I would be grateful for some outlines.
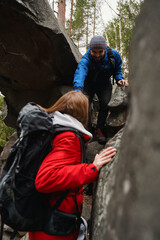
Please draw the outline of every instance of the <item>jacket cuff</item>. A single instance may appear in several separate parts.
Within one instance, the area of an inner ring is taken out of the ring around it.
[[[78,91],[82,92],[83,90],[83,89],[79,87],[80,88],[76,88],[73,90]]]
[[[91,164],[89,164],[91,168],[93,171],[97,171],[98,172],[97,168],[96,167],[92,162]]]
[[[120,80],[124,80],[124,77],[120,78],[122,79],[116,79],[116,80],[117,85]]]
[[[92,162],[90,165],[89,163],[90,170],[91,168],[92,173],[95,173],[93,174],[96,179],[97,177],[99,174],[99,173],[96,167]]]

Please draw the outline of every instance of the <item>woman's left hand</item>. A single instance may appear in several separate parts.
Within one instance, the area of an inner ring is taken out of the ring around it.
[[[105,149],[98,154],[96,154],[95,158],[93,162],[93,163],[96,167],[98,171],[102,168],[102,166],[111,161],[113,156],[116,154],[116,149],[112,148],[113,147],[109,147]]]

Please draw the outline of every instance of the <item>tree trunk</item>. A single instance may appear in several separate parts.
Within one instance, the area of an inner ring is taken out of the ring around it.
[[[119,23],[119,31],[120,45],[120,54],[122,57],[122,27],[121,20],[121,16],[120,14]]]
[[[52,0],[52,9],[54,12],[54,0]]]
[[[118,51],[118,41],[116,28],[116,24],[114,24],[115,39],[116,48]]]
[[[95,0],[94,10],[94,14],[93,27],[93,35],[95,35],[96,23],[96,6],[97,0]]]
[[[58,20],[62,25],[65,29],[65,0],[58,0]]]
[[[87,15],[87,19],[86,32],[86,52],[88,49],[88,23],[89,25],[88,20],[88,12]]]
[[[120,8],[119,13],[119,32],[120,46],[120,54],[122,57],[122,22],[121,9],[121,0],[119,0],[119,4]]]
[[[110,45],[108,35],[109,34],[105,33],[107,44],[109,47]]]
[[[69,31],[69,36],[71,36],[72,23],[73,9],[73,0],[71,0],[71,5],[70,18]]]

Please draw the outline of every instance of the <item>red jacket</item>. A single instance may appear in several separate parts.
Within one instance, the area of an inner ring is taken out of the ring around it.
[[[80,212],[81,210],[83,201],[82,190],[82,186],[90,183],[96,180],[98,175],[98,172],[94,164],[89,164],[81,163],[81,147],[79,138],[72,132],[67,131],[59,134],[54,138],[53,143],[53,148],[51,152],[47,156],[44,160],[38,172],[35,182],[36,188],[39,192],[46,193],[51,193],[50,197],[49,202],[52,206],[57,201],[65,190],[70,189],[70,191],[65,198],[58,209],[68,213],[76,213],[75,194],[75,190],[77,193],[77,201]],[[74,233],[68,236],[51,236],[46,234],[42,232],[37,232],[33,233],[29,233],[30,240],[76,240],[78,233]],[[88,141],[88,136],[84,135],[85,140]]]

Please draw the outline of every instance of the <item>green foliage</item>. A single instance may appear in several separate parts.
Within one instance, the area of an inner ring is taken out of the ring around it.
[[[94,13],[95,13],[96,4],[96,0],[76,0],[74,6],[73,15],[72,28],[72,32],[71,37],[73,40],[77,45],[79,48],[79,43],[86,45],[88,37],[88,36],[93,34],[93,21],[94,23],[96,17]],[[69,19],[66,24],[68,30],[69,24]],[[86,39],[86,43],[84,43],[84,39]]]
[[[128,72],[128,61],[129,49],[132,36],[133,30],[135,24],[135,20],[140,11],[141,5],[140,3],[134,0],[119,0],[118,4],[117,13],[118,11],[117,17],[114,18],[113,21],[109,22],[106,27],[104,32],[104,36],[106,36],[107,35],[109,42],[110,47],[115,48],[119,53],[120,51],[122,57],[125,70],[126,73],[125,78],[127,78]],[[121,26],[121,40],[120,37],[120,24]]]
[[[108,23],[103,34],[106,39],[108,38],[109,43],[108,43],[110,47],[115,48],[118,50],[119,50],[119,22],[117,18],[114,18],[113,20]]]
[[[2,118],[2,114],[4,99],[1,95],[0,97],[0,147],[4,147],[4,146],[9,139],[11,135],[12,135],[15,130],[13,128],[6,126],[7,125],[3,122]]]
[[[135,20],[140,11],[140,5],[139,3],[132,0],[129,1],[129,2],[125,0],[126,1],[122,1],[121,6],[119,3],[120,12],[121,10],[122,28],[122,33],[123,49],[122,55],[126,56],[127,54],[128,56],[128,52],[130,44],[130,43],[132,36],[133,28],[135,24]]]
[[[85,29],[85,17],[84,10],[86,1],[84,0],[77,0],[75,6],[75,10],[73,14],[72,31],[72,36],[73,40],[77,41],[78,42],[80,41],[84,33]]]
[[[128,61],[129,49],[132,36],[133,29],[135,24],[135,20],[140,11],[141,5],[143,0],[139,1],[135,0],[118,0],[117,11],[116,9],[117,14],[115,18],[106,25],[103,35],[107,39],[109,46],[117,50],[120,54],[123,60],[123,67],[124,77],[127,78],[128,76]],[[77,48],[83,47],[87,47],[88,41],[95,33],[95,27],[97,23],[99,17],[100,17],[101,13],[100,9],[101,9],[103,1],[97,0],[74,0],[73,18],[72,25],[71,37],[75,43],[79,47]],[[69,26],[69,19],[66,25]]]

